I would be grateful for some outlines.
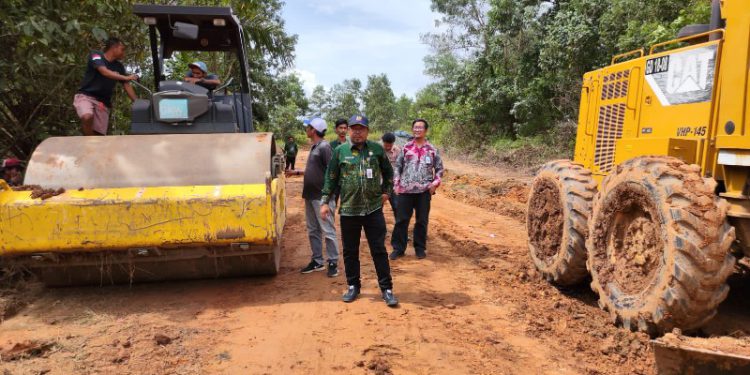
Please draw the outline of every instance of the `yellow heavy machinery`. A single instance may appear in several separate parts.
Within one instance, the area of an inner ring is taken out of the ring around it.
[[[277,152],[273,135],[269,133],[253,133],[249,78],[242,27],[230,8],[136,5],[133,12],[149,26],[156,88],[149,99],[139,99],[132,106],[131,136],[49,138],[41,143],[31,157],[23,183],[65,192],[47,199],[33,198],[29,191],[14,191],[0,180],[0,259],[5,266],[25,267],[37,274],[48,285],[95,284],[269,274],[276,274],[279,268],[281,234],[285,219],[285,195],[282,169],[283,157]],[[175,51],[213,51],[236,54],[237,59],[238,91],[230,93],[224,87],[211,90],[186,82],[165,80],[162,74],[164,62]]]
[[[684,28],[675,40],[614,57],[611,65],[584,75],[574,161],[553,161],[542,167],[534,181],[529,202],[528,225],[530,255],[537,269],[551,282],[563,286],[582,282],[590,275],[592,288],[599,296],[599,305],[609,312],[615,324],[656,335],[676,329],[697,329],[715,315],[717,307],[728,294],[727,277],[734,271],[735,255],[750,255],[750,88],[750,3],[744,0],[715,0],[710,25],[694,25]]]

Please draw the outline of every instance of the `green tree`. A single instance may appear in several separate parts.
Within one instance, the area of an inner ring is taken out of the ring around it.
[[[275,82],[275,96],[273,99],[277,104],[272,107],[269,113],[269,119],[265,130],[271,131],[284,138],[301,134],[302,130],[300,118],[304,116],[309,110],[309,104],[300,79],[294,74],[283,76]]]
[[[413,119],[413,115],[412,111],[413,103],[412,99],[403,94],[396,100],[395,107],[395,123],[394,129],[402,128],[406,127],[410,124]]]
[[[615,0],[604,2],[596,0],[432,0],[432,8],[441,14],[442,33],[423,35],[423,40],[431,46],[433,53],[425,59],[425,71],[438,81],[428,91],[438,91],[444,116],[453,119],[451,125],[457,139],[477,142],[464,147],[475,148],[493,139],[535,135],[548,132],[559,123],[576,120],[581,78],[584,73],[608,65],[612,55],[671,39],[682,26],[692,23],[707,23],[711,2],[704,0]],[[419,104],[420,96],[414,106],[420,111],[425,111]],[[480,139],[470,134],[483,134]]]
[[[101,48],[101,41],[110,35],[119,36],[129,48],[124,63],[130,69],[140,66],[144,84],[149,84],[147,77],[152,75],[147,29],[141,20],[132,14],[133,0],[92,1],[86,0],[76,2],[74,6],[61,6],[61,1],[47,0],[5,0],[0,5],[0,22],[3,26],[0,36],[0,106],[0,155],[11,153],[21,158],[28,158],[38,143],[50,136],[78,135],[80,123],[72,106],[72,99],[83,75],[87,55],[90,50]],[[282,105],[287,103],[283,96],[274,95],[275,82],[280,79],[278,72],[292,66],[296,36],[286,35],[279,0],[230,1],[226,0],[181,2],[182,5],[231,5],[243,24],[246,36],[256,120],[261,127],[268,119],[268,109],[274,106],[279,99]],[[129,127],[129,99],[117,88],[110,126],[114,133],[126,133]],[[182,76],[187,64],[195,55],[185,54],[174,59],[174,74]],[[233,67],[219,56],[215,63],[210,64],[222,74],[231,74]],[[157,3],[174,3],[166,0]]]
[[[321,85],[317,85],[313,90],[310,96],[309,101],[310,116],[325,116],[329,109],[330,105],[330,99],[327,92],[326,93],[325,87]]]
[[[374,129],[384,131],[393,130],[396,122],[396,99],[391,87],[390,79],[384,74],[372,75],[368,76],[367,86],[363,93],[364,111],[370,121],[370,126]]]
[[[290,136],[299,135],[302,131],[301,124],[299,118],[299,107],[290,97],[284,104],[274,106],[269,114],[269,123],[270,125],[268,130],[274,132],[276,135],[277,139],[285,139]]]
[[[349,118],[353,115],[362,113],[362,82],[358,79],[354,78],[345,80],[341,83],[336,84],[330,89],[328,94],[330,106],[326,116],[327,122],[334,122],[339,118]]]

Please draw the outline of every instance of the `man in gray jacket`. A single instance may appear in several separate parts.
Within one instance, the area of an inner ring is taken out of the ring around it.
[[[334,224],[333,210],[324,218],[320,213],[321,201],[326,169],[332,157],[332,149],[329,143],[323,139],[327,128],[326,122],[321,118],[314,118],[305,127],[307,137],[311,140],[312,146],[304,172],[287,171],[288,174],[304,174],[302,195],[305,201],[305,212],[307,229],[312,251],[312,258],[309,264],[300,271],[304,274],[325,270],[323,254],[323,238],[325,238],[325,245],[328,257],[327,276],[332,277],[338,276],[338,270],[337,265],[339,256],[338,245]],[[333,198],[328,204],[335,206],[336,202]]]

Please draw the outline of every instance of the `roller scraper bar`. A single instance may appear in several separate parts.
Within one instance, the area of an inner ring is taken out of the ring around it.
[[[42,142],[34,152],[27,168],[24,185],[39,185],[45,188],[79,189],[172,186],[238,185],[264,183],[268,172],[272,174],[272,158],[275,151],[272,133],[253,133],[247,134],[230,133],[226,134],[174,134],[86,137],[53,137]]]

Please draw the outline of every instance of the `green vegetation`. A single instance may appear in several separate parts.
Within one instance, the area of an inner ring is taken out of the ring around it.
[[[512,155],[514,149],[535,149],[527,145],[544,144],[570,155],[575,132],[558,129],[576,121],[581,78],[585,72],[608,65],[613,55],[674,38],[680,27],[693,23],[707,23],[711,3],[707,0],[609,0],[561,0],[549,1],[527,0],[432,0],[432,8],[442,15],[441,24],[443,32],[423,36],[423,40],[432,47],[433,53],[425,59],[426,72],[438,81],[419,92],[415,101],[416,113],[431,119],[437,125],[433,134],[444,146],[471,153],[491,147],[498,152]],[[496,153],[480,152],[493,158]],[[529,155],[546,155],[544,151]],[[558,140],[562,136],[571,138]]]
[[[430,139],[449,150],[481,157],[532,163],[572,153],[581,77],[585,72],[608,64],[611,56],[672,38],[683,25],[707,22],[710,11],[709,0],[553,0],[432,0],[432,9],[441,15],[438,32],[421,36],[433,51],[425,60],[425,71],[435,80],[412,98],[394,93],[386,74],[370,74],[365,82],[353,77],[327,88],[318,86],[307,96],[298,77],[285,73],[293,65],[296,36],[287,35],[281,17],[282,0],[195,0],[180,4],[231,5],[245,25],[250,55],[256,129],[275,132],[281,140],[291,134],[301,141],[305,139],[300,124],[303,117],[323,116],[330,124],[329,138],[333,139],[333,121],[362,112],[370,118],[373,137],[388,131],[408,129],[412,119],[422,117],[431,122]],[[0,122],[0,157],[9,153],[25,159],[39,142],[48,136],[78,134],[79,123],[70,103],[85,69],[85,55],[110,34],[122,37],[128,46],[127,66],[140,68],[144,83],[151,84],[146,27],[130,13],[133,0],[81,1],[74,7],[59,7],[55,0],[6,0],[0,8],[0,23],[6,26],[0,36]],[[229,57],[218,54],[181,53],[167,62],[172,79],[181,77],[189,62],[201,58],[221,77],[230,77],[237,69]],[[119,89],[111,127],[117,135],[128,131],[129,102]]]
[[[101,42],[110,35],[120,37],[128,48],[124,64],[132,70],[139,66],[143,84],[150,86],[152,77],[147,29],[143,22],[131,12],[135,0],[94,1],[84,0],[62,6],[60,1],[48,0],[5,0],[0,7],[0,22],[3,26],[0,41],[0,157],[10,154],[27,159],[38,143],[48,136],[79,134],[80,125],[72,105],[73,97],[83,75],[89,51],[101,48]],[[259,129],[271,129],[271,108],[288,105],[290,101],[301,107],[297,112],[304,113],[306,105],[300,99],[301,90],[289,89],[295,85],[278,73],[292,66],[296,36],[286,35],[281,14],[281,0],[215,0],[180,1],[180,5],[231,5],[243,23],[248,47],[251,80],[253,84],[255,122]],[[206,58],[209,68],[223,77],[231,76],[236,67],[227,63],[231,58],[215,53],[212,60],[201,54],[176,54],[175,59],[168,64],[172,76],[181,77],[188,63],[197,58]],[[129,126],[129,100],[122,90],[117,88],[110,128],[115,135],[125,133]],[[174,3],[173,1],[161,0],[155,3]],[[273,116],[284,116],[282,112]]]

